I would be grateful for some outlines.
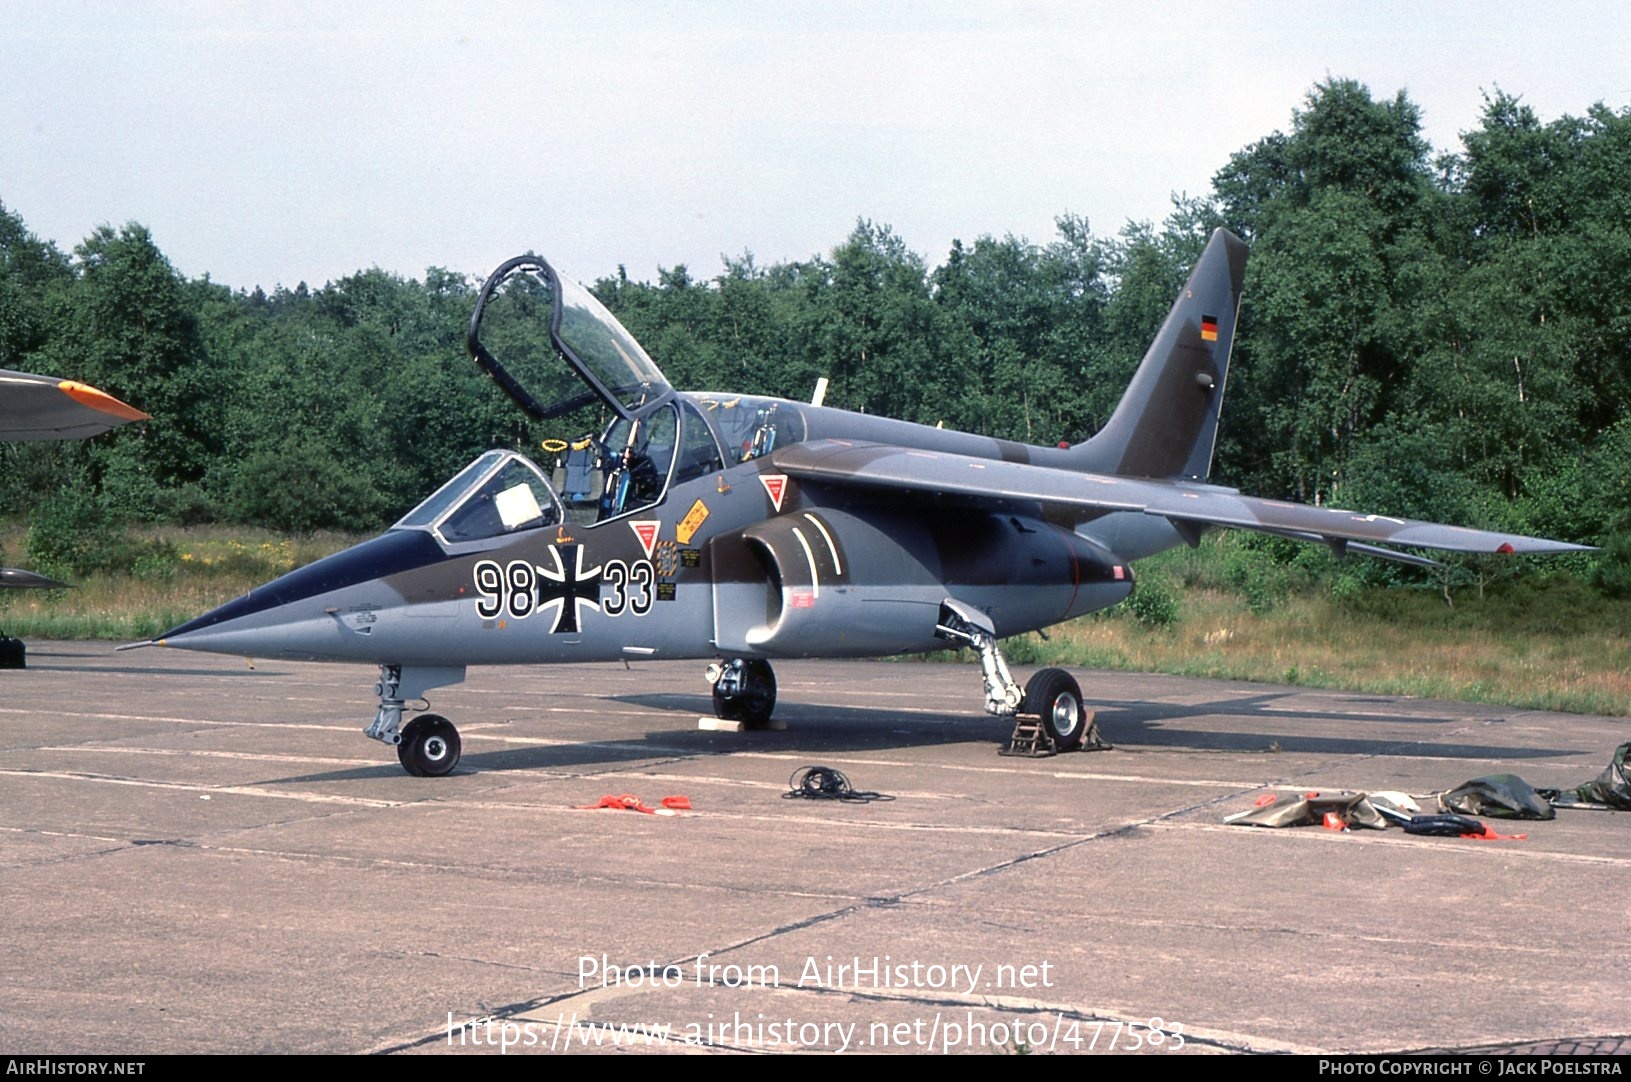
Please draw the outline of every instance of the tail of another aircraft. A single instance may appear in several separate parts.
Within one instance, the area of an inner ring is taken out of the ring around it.
[[[1106,426],[1073,452],[1083,470],[1152,478],[1205,478],[1210,471],[1248,252],[1246,244],[1227,230],[1216,229]]]

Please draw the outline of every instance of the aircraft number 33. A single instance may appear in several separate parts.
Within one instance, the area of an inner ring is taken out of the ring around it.
[[[656,571],[651,560],[641,559],[630,562],[612,560],[586,574],[568,566],[559,576],[526,560],[514,560],[505,565],[489,560],[480,561],[473,566],[474,585],[478,596],[476,611],[482,619],[491,619],[507,614],[511,619],[524,619],[556,601],[569,602],[568,609],[575,609],[577,601],[600,608],[607,616],[616,617],[626,612],[642,617],[651,611],[655,598]],[[602,587],[610,589],[610,596],[602,599]]]

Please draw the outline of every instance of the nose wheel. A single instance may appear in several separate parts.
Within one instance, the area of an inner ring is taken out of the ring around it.
[[[461,755],[461,742],[456,727],[445,717],[435,714],[424,714],[413,719],[401,729],[401,742],[397,746],[399,760],[406,771],[412,775],[424,777],[438,777],[447,775],[456,767]]]

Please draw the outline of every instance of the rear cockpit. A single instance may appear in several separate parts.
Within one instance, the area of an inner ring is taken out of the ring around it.
[[[693,393],[682,396],[702,411],[715,429],[723,447],[726,465],[733,465],[767,455],[778,448],[801,442],[807,438],[807,426],[798,405],[786,400],[754,396]]]

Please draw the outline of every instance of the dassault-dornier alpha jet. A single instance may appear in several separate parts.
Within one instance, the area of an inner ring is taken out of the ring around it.
[[[672,658],[710,659],[715,713],[751,724],[767,723],[776,700],[773,658],[883,656],[961,645],[979,651],[989,712],[1034,717],[1060,750],[1080,745],[1089,720],[1077,682],[1062,669],[1044,669],[1019,689],[1003,661],[996,640],[1118,604],[1135,589],[1131,563],[1224,525],[1326,544],[1336,551],[1430,564],[1393,546],[1485,553],[1562,553],[1580,545],[1253,498],[1208,483],[1247,253],[1238,237],[1215,232],[1107,425],[1078,447],[1037,447],[776,398],[675,391],[637,341],[585,290],[533,255],[507,261],[484,283],[467,334],[469,353],[527,415],[582,437],[547,441],[545,467],[512,450],[491,450],[474,461],[381,536],[290,573],[161,636],[156,645],[270,658],[377,663],[379,708],[366,734],[394,747],[413,775],[447,775],[460,759],[460,739],[451,721],[432,712],[405,717],[427,690],[463,681],[467,666]]]

